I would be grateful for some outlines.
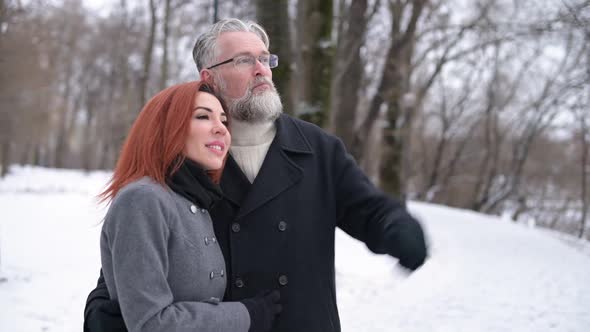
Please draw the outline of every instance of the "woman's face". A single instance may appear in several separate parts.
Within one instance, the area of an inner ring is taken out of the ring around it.
[[[229,149],[231,137],[227,129],[227,116],[218,99],[209,93],[203,92],[198,92],[195,98],[193,111],[189,129],[189,133],[185,145],[185,156],[198,164],[206,170],[215,170],[221,168],[224,159]]]

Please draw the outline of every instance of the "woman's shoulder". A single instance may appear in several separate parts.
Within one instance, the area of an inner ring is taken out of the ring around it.
[[[122,197],[141,195],[153,195],[165,197],[165,196],[169,196],[169,189],[161,184],[155,181],[149,177],[143,177],[130,183],[121,188],[115,197],[115,199]]]
[[[113,231],[119,229],[123,226],[128,227],[157,227],[156,223],[147,223],[140,221],[146,218],[162,219],[165,225],[175,210],[175,205],[168,188],[160,184],[149,178],[144,177],[126,185],[116,194],[111,203],[106,214],[104,228],[108,231]]]
[[[148,177],[143,177],[124,186],[113,199],[111,207],[123,206],[128,207],[132,206],[137,207],[143,205],[148,208],[153,208],[163,204],[165,205],[170,204],[173,202],[171,194],[168,188]]]

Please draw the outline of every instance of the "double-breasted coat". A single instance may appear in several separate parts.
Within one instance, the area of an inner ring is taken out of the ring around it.
[[[336,297],[334,262],[335,228],[339,227],[352,236],[366,243],[373,252],[389,254],[399,258],[403,265],[414,269],[422,264],[426,256],[424,236],[421,227],[407,212],[402,203],[391,199],[374,187],[347,152],[340,140],[313,125],[283,114],[276,122],[277,132],[259,172],[251,185],[233,159],[228,159],[221,181],[224,197],[211,211],[214,227],[226,261],[228,280],[225,296],[226,302],[253,296],[266,289],[280,288],[283,310],[275,322],[273,331],[289,332],[294,331],[319,332],[340,331]]]
[[[248,331],[250,319],[246,306],[239,302],[220,302],[227,284],[224,259],[218,245],[208,211],[197,206],[182,196],[146,177],[122,187],[113,200],[105,218],[101,235],[101,255],[102,269],[110,297],[119,301],[128,331],[204,331],[219,332],[223,331],[232,332]]]

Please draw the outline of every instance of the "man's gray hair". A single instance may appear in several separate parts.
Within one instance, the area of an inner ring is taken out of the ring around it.
[[[221,20],[212,25],[208,30],[199,36],[193,49],[193,58],[197,66],[199,72],[208,66],[212,65],[216,55],[216,45],[219,35],[225,32],[251,32],[256,34],[262,41],[268,50],[269,46],[269,39],[265,30],[258,24],[252,21],[245,21],[235,18],[230,18]]]

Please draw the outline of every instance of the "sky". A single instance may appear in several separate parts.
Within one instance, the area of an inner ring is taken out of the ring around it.
[[[370,253],[364,245],[338,230],[336,234],[336,256],[337,292],[342,331],[417,331],[519,331],[586,332],[590,323],[590,245],[586,242],[552,232],[473,212],[411,201],[408,208],[422,221],[428,238],[430,257],[423,267],[411,274],[399,266],[394,258]],[[0,181],[0,304],[0,331],[23,332],[60,332],[81,331],[84,303],[89,292],[95,285],[100,265],[99,243],[100,223],[106,208],[97,205],[95,196],[106,183],[110,173],[47,169],[36,167],[13,167],[10,174]]]

